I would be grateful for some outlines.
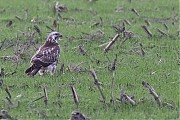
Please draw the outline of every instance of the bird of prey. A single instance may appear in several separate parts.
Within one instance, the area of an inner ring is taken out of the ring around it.
[[[40,75],[43,75],[44,73],[49,71],[51,75],[53,75],[55,71],[58,61],[58,60],[60,53],[60,46],[58,42],[58,40],[61,36],[62,38],[62,34],[58,32],[51,32],[48,36],[44,44],[39,48],[31,59],[30,64],[31,62],[31,66],[24,72],[28,75],[31,76],[37,75],[36,74],[38,71]]]

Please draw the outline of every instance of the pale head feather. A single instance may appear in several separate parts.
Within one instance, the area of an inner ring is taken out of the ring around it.
[[[57,42],[57,41],[61,36],[62,38],[62,34],[58,32],[51,32],[48,36],[47,41],[52,42]]]

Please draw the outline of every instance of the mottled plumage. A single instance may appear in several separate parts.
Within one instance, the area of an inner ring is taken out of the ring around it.
[[[38,71],[40,75],[42,75],[46,72],[49,71],[51,74],[52,75],[54,74],[58,61],[58,60],[60,53],[60,46],[58,42],[58,39],[63,36],[58,32],[51,32],[47,38],[44,44],[39,48],[31,59],[30,63],[32,64],[25,72],[27,75],[34,76]]]

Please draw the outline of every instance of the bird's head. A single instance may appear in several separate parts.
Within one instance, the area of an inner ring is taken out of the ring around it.
[[[48,37],[47,40],[48,41],[52,43],[54,42],[57,43],[58,39],[63,36],[62,35],[62,34],[58,32],[51,32]]]

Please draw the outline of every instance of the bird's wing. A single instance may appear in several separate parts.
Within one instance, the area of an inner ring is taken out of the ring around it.
[[[53,46],[43,47],[43,46],[39,48],[39,49],[31,59],[31,63],[34,64],[39,64],[43,66],[44,67],[45,67],[55,62],[56,61],[58,61],[58,58],[60,53],[60,49],[59,45],[55,45],[57,46]]]

